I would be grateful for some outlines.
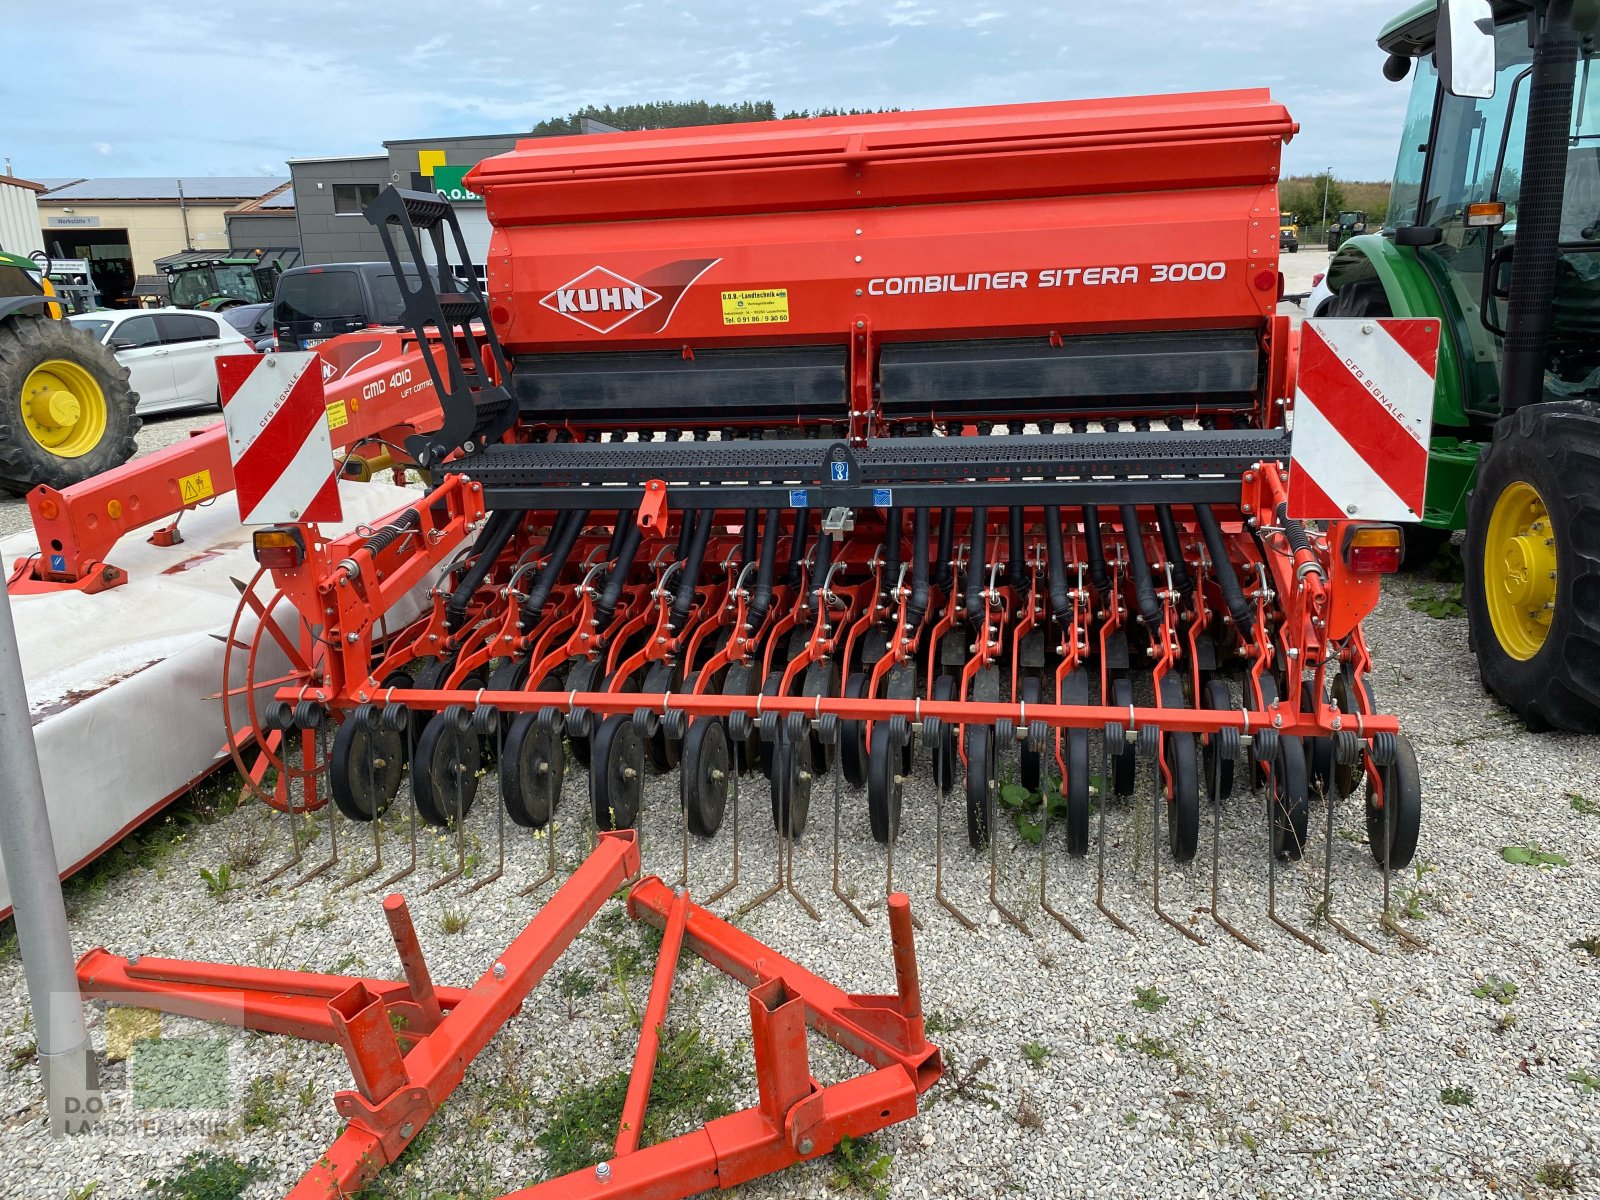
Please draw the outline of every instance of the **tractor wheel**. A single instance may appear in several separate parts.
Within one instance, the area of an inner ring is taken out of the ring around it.
[[[1534,730],[1553,728],[1588,733],[1600,730],[1600,504],[1600,412],[1583,401],[1531,404],[1498,422],[1469,500],[1468,527],[1464,548],[1465,598],[1474,649],[1485,686]]]
[[[1392,307],[1385,292],[1381,281],[1375,278],[1355,280],[1347,284],[1320,305],[1315,317],[1375,318],[1392,316]]]
[[[118,363],[112,351],[83,330],[61,320],[18,312],[0,321],[0,489],[19,496],[41,484],[61,489],[122,464],[132,456],[141,421],[136,412],[138,396],[129,389],[127,368]]]

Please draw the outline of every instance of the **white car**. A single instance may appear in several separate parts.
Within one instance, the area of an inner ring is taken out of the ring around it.
[[[219,386],[214,361],[219,355],[254,354],[254,347],[247,338],[217,314],[171,308],[123,310],[104,310],[69,317],[72,323],[113,348],[116,359],[130,370],[130,387],[139,395],[138,411],[141,415],[188,407],[220,404]]]

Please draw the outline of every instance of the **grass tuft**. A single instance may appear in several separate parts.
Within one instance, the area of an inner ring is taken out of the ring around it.
[[[889,1193],[888,1173],[892,1164],[892,1155],[878,1150],[871,1138],[854,1138],[844,1136],[833,1154],[833,1169],[830,1180],[831,1186],[842,1191],[858,1192],[873,1197],[877,1200],[886,1200]]]
[[[1135,989],[1134,1007],[1146,1012],[1153,1013],[1158,1011],[1169,1003],[1169,997],[1162,994],[1153,986],[1142,986]]]
[[[1440,1101],[1448,1106],[1471,1107],[1475,1106],[1476,1098],[1475,1090],[1470,1087],[1451,1085],[1440,1090]]]
[[[239,1200],[246,1188],[266,1173],[256,1161],[245,1162],[211,1150],[192,1152],[180,1164],[178,1173],[163,1179],[146,1181],[144,1189],[155,1200]]]

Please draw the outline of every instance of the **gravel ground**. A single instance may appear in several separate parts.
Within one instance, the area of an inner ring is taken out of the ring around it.
[[[916,1117],[873,1140],[890,1159],[883,1187],[890,1196],[1438,1196],[1600,1194],[1600,958],[1576,944],[1600,936],[1600,739],[1525,733],[1478,687],[1462,618],[1432,618],[1406,602],[1449,594],[1449,585],[1412,578],[1391,585],[1369,626],[1380,703],[1402,716],[1424,773],[1424,828],[1416,864],[1394,880],[1395,907],[1422,945],[1414,948],[1380,929],[1381,878],[1366,847],[1359,802],[1334,809],[1335,912],[1382,949],[1375,956],[1318,923],[1325,844],[1319,806],[1306,859],[1278,872],[1279,913],[1317,935],[1328,952],[1317,954],[1268,922],[1261,810],[1245,792],[1221,808],[1221,910],[1264,945],[1256,954],[1210,922],[1209,814],[1198,861],[1181,869],[1161,861],[1164,907],[1207,940],[1198,946],[1162,924],[1150,908],[1148,781],[1141,770],[1140,803],[1108,806],[1106,901],[1136,932],[1123,934],[1094,910],[1095,859],[1070,860],[1055,829],[1046,838],[1050,901],[1086,933],[1080,944],[1039,907],[1041,854],[1003,823],[997,856],[999,893],[1029,929],[1012,929],[988,904],[989,860],[966,849],[957,794],[943,803],[945,889],[980,928],[967,933],[933,899],[937,795],[922,761],[908,791],[895,871],[925,925],[918,944],[931,1037],[946,1051],[947,1075]],[[76,947],[393,977],[399,972],[371,883],[372,843],[343,823],[339,864],[299,887],[266,879],[288,856],[287,820],[250,803],[217,821],[169,823],[117,863],[67,889]],[[226,1092],[210,1108],[157,1111],[157,1130],[136,1127],[128,1063],[104,1068],[112,1120],[88,1137],[55,1144],[45,1135],[21,968],[8,925],[0,946],[0,1152],[10,1197],[132,1197],[201,1149],[259,1164],[246,1197],[280,1195],[339,1131],[329,1097],[350,1080],[336,1049],[283,1038],[227,1033]],[[633,931],[613,916],[591,927],[467,1077],[403,1167],[386,1173],[376,1196],[492,1196],[543,1177],[542,1134],[558,1093],[626,1068],[649,974],[627,965]],[[892,978],[881,906],[885,860],[868,835],[863,795],[844,791],[842,878],[874,923],[863,929],[831,895],[833,782],[820,782],[795,863],[795,883],[823,914],[817,922],[783,896],[737,919],[751,934],[851,991],[888,991]],[[505,877],[469,895],[459,883],[423,891],[456,861],[453,840],[424,831],[417,873],[402,882],[438,983],[469,985],[550,893],[517,894],[544,870],[548,842],[509,828]],[[732,1062],[720,1098],[737,1107],[755,1099],[742,991],[697,961],[683,965],[668,1030],[695,1029]],[[741,887],[714,907],[727,916],[771,881],[775,849],[765,782],[752,775],[744,785]],[[643,828],[646,869],[675,878],[681,849],[674,779],[651,780]],[[827,1159],[742,1188],[751,1197],[871,1194],[842,1184]],[[498,804],[489,775],[465,830],[471,877],[481,879],[496,862]],[[587,777],[571,763],[555,839],[564,869],[583,852]],[[690,888],[705,896],[727,879],[732,829],[691,846]],[[172,443],[214,413],[151,421],[140,450]],[[407,828],[398,805],[382,830],[385,873],[407,858]],[[825,1082],[852,1073],[852,1060],[813,1037],[813,1070]],[[1284,256],[1288,291],[1305,291],[1325,252]],[[1538,846],[1567,860],[1545,868],[1507,863],[1505,846]],[[125,1043],[125,1018],[90,1010],[97,1045]],[[162,1042],[216,1036],[214,1026],[163,1017]],[[22,505],[0,503],[0,530],[19,528]],[[204,879],[227,863],[230,887],[218,896]]]

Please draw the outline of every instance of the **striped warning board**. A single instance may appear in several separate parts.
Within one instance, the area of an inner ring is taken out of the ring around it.
[[[1308,319],[1301,328],[1292,435],[1288,514],[1295,519],[1357,518],[1366,520],[1415,522],[1423,513],[1440,325],[1436,319],[1377,319]]]
[[[327,421],[323,385],[315,351],[218,357],[217,365],[228,443],[242,523],[248,525],[284,524],[305,521],[338,521],[341,517],[336,468]]]

